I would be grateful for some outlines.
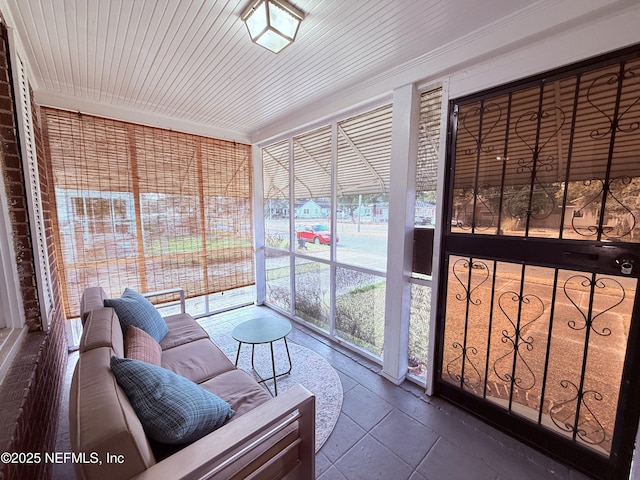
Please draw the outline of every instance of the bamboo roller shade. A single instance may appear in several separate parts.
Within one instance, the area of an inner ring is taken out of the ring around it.
[[[63,288],[65,292],[65,311],[68,316],[78,315],[81,292],[89,285],[102,285],[110,296],[119,296],[126,286],[145,292],[181,286],[190,297],[242,287],[254,283],[252,212],[252,181],[251,150],[249,145],[198,136],[49,108],[42,108],[47,159],[51,166],[55,190],[57,243],[63,258]]]

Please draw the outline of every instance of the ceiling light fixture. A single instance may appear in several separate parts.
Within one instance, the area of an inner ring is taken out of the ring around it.
[[[304,17],[304,13],[284,0],[253,0],[241,16],[246,25],[253,42],[266,48],[275,53],[279,52],[294,41],[300,23]]]

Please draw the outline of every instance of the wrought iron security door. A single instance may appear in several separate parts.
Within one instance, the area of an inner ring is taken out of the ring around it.
[[[597,478],[627,478],[639,415],[640,391],[638,347],[640,247],[640,48],[632,48],[606,58],[601,58],[499,89],[451,102],[448,191],[450,227],[444,237],[442,285],[439,301],[438,392],[526,441]]]

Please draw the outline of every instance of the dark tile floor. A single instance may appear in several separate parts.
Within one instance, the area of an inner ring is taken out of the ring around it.
[[[333,432],[316,456],[317,480],[404,480],[533,480],[552,479],[583,480],[588,477],[560,464],[505,435],[443,400],[426,396],[421,388],[410,382],[397,386],[379,376],[380,367],[302,326],[296,324],[288,339],[319,353],[336,369],[341,379],[344,393],[342,412]],[[232,329],[232,324],[226,320],[232,317],[237,324],[238,316],[249,318],[261,315],[265,308],[252,306],[203,319],[201,323],[214,322],[219,332]],[[207,331],[212,331],[210,325],[206,325]]]
[[[396,386],[379,376],[380,367],[348,350],[332,344],[326,339],[297,324],[288,338],[292,341],[311,349],[324,356],[337,371],[341,379],[344,393],[342,412],[333,432],[316,456],[316,479],[321,480],[401,480],[405,479],[416,480],[583,480],[587,477],[547,457],[494,429],[454,406],[438,398],[427,397],[419,387],[409,382]],[[251,306],[203,319],[200,323],[215,324],[222,335],[229,318],[251,318],[264,312],[264,307]],[[68,439],[68,421],[62,413],[58,448],[63,448]],[[72,478],[67,471],[54,473],[54,478]]]

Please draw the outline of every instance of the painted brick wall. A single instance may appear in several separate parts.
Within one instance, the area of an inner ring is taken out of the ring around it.
[[[0,451],[19,452],[54,452],[62,384],[68,360],[65,321],[60,308],[54,308],[49,330],[43,333],[36,286],[35,267],[30,232],[24,178],[14,120],[14,111],[7,53],[7,39],[5,26],[0,26],[0,140],[3,157],[0,161],[0,170],[4,177],[7,192],[21,293],[25,308],[25,321],[29,332],[6,376],[0,392]],[[61,305],[56,258],[52,243],[53,233],[51,217],[52,208],[48,186],[48,170],[44,162],[42,137],[37,116],[38,109],[32,104],[34,119],[34,132],[45,216],[45,234],[49,248],[53,298],[56,305]],[[46,479],[50,477],[52,465],[43,462],[30,465],[0,463],[0,480]]]

